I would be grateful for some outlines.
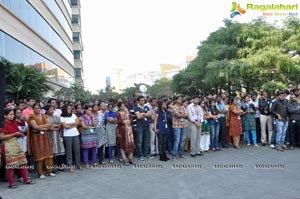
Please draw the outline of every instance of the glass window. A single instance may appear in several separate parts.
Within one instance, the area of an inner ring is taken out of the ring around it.
[[[78,0],[71,0],[71,5],[74,6],[78,6]]]
[[[71,64],[74,63],[72,49],[69,49],[69,48],[60,37],[41,15],[38,13],[28,1],[20,0],[17,1],[3,0],[3,4],[8,8],[21,19],[25,23],[33,29],[48,42],[66,58]],[[71,39],[71,35],[70,33],[70,37]]]
[[[74,50],[74,59],[80,59],[81,55],[80,57],[81,53],[80,50]]]
[[[73,41],[75,42],[76,41],[80,41],[80,33],[78,32],[73,32]]]
[[[49,60],[37,53],[20,42],[11,37],[5,33],[0,31],[0,42],[1,40],[0,47],[0,58],[3,58],[11,62],[16,64],[21,63],[25,65],[29,65],[33,67],[37,70],[41,72],[46,74],[51,82],[58,84],[65,87],[70,87],[74,82],[74,74],[70,74],[66,72],[63,68],[55,64]]]
[[[74,68],[75,79],[76,78],[81,78],[81,68]]]
[[[77,15],[72,15],[72,24],[79,24],[79,16]]]

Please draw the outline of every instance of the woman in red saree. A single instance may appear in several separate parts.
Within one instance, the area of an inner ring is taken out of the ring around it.
[[[24,134],[19,131],[18,124],[14,121],[14,111],[11,109],[5,109],[5,117],[4,128],[0,130],[0,139],[4,141],[4,142],[1,146],[1,154],[3,157],[4,161],[6,165],[6,175],[8,179],[9,184],[9,188],[15,188],[17,187],[14,181],[14,169],[19,169],[21,177],[23,178],[25,184],[34,184],[34,182],[28,179],[28,171],[27,160],[23,150],[20,144],[18,143],[17,138],[20,138],[25,136]]]
[[[121,152],[122,158],[126,166],[129,166],[129,164],[134,164],[133,160],[133,153],[135,148],[135,144],[133,135],[132,126],[132,119],[129,113],[126,109],[125,105],[123,102],[119,102],[121,103],[118,103],[119,110],[117,113],[117,123],[118,121],[117,130],[117,145],[119,145]]]

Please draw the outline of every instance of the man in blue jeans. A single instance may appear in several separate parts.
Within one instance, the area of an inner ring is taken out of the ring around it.
[[[287,106],[287,101],[285,98],[284,92],[282,91],[280,91],[276,94],[278,97],[272,104],[271,112],[273,113],[275,117],[276,135],[276,149],[279,151],[284,151],[284,150],[286,147],[286,145],[284,144],[286,132],[288,127],[288,123]]]
[[[137,152],[139,157],[141,161],[144,161],[145,156],[146,157],[150,158],[149,151],[150,153],[150,140],[149,121],[150,116],[151,118],[151,113],[148,106],[145,106],[145,100],[144,96],[140,96],[137,98],[138,104],[134,108],[134,112],[136,116],[136,121],[137,141]]]
[[[179,152],[179,156],[180,158],[184,158],[183,153],[184,155],[184,148],[183,150],[184,143],[186,136],[186,130],[188,123],[188,119],[187,121],[188,116],[187,109],[182,105],[183,101],[182,96],[178,96],[174,99],[176,99],[176,103],[172,108],[172,112],[173,116],[172,121],[174,135],[173,150],[173,156],[172,158],[174,162],[176,159],[177,152]]]

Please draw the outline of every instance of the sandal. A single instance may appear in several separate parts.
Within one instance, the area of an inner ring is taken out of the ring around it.
[[[36,184],[34,181],[30,180],[26,181],[28,182],[24,182],[24,184]]]
[[[12,189],[18,188],[17,187],[17,185],[15,184],[7,186]]]

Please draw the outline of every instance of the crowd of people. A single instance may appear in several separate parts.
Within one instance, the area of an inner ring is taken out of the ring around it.
[[[56,172],[62,171],[69,172],[96,167],[101,164],[115,164],[115,160],[127,166],[136,164],[135,160],[142,161],[158,157],[160,161],[176,161],[180,158],[184,158],[187,153],[193,158],[204,155],[209,152],[216,152],[231,146],[240,150],[240,142],[245,139],[247,147],[268,146],[282,152],[287,149],[293,150],[296,146],[300,147],[300,101],[299,90],[289,83],[289,89],[282,91],[276,91],[274,98],[269,97],[267,92],[262,91],[259,95],[255,92],[234,94],[229,96],[212,94],[204,96],[178,96],[172,97],[164,96],[158,99],[148,96],[137,96],[130,100],[126,97],[107,102],[99,100],[67,102],[51,98],[44,104],[31,98],[17,102],[11,101],[6,101],[4,115],[5,119],[4,128],[0,130],[0,162],[0,174],[1,180],[7,180],[10,188],[17,188],[14,175],[18,176],[18,181],[28,184],[34,184],[27,172],[37,173],[38,178],[56,177]]]

